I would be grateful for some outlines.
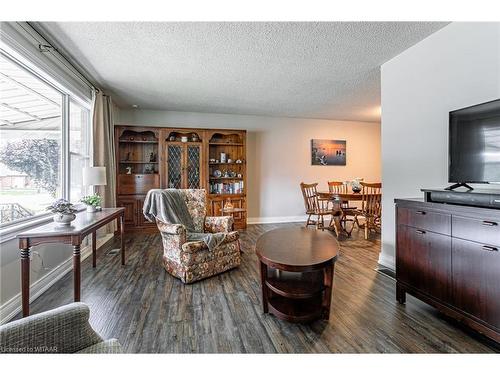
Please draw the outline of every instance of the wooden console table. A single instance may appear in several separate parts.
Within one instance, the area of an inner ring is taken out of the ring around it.
[[[258,240],[256,246],[256,252],[260,261],[263,307],[264,314],[270,312],[281,319],[293,322],[305,322],[320,318],[329,319],[334,273],[334,265],[338,255],[338,245],[336,240],[330,232],[325,232],[299,227],[291,227],[272,230],[262,235]]]
[[[80,247],[83,240],[87,235],[92,234],[92,245],[93,267],[96,267],[96,231],[105,225],[116,219],[120,219],[121,241],[121,264],[125,265],[124,228],[124,208],[105,208],[100,211],[94,213],[80,212],[76,214],[76,219],[72,222],[70,226],[58,226],[53,222],[19,234],[17,236],[21,253],[21,278],[22,300],[22,311],[24,317],[29,315],[30,262],[30,257],[31,247],[42,244],[53,243],[69,244],[73,246],[74,302],[80,301],[81,278],[80,273]]]

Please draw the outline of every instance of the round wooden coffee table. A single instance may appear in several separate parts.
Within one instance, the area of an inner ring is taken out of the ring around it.
[[[293,322],[306,322],[321,318],[328,320],[330,309],[334,270],[334,264],[338,256],[338,243],[331,232],[299,227],[291,227],[272,230],[262,235],[258,240],[256,246],[256,252],[260,262],[262,289],[263,309],[264,313],[270,312],[281,319]]]

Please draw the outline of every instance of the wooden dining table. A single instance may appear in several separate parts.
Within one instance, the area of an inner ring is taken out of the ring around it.
[[[350,232],[342,225],[341,220],[344,213],[342,209],[342,203],[352,201],[360,201],[363,199],[363,195],[361,192],[355,193],[356,192],[348,193],[341,193],[326,191],[318,191],[317,194],[320,199],[326,199],[330,201],[334,204],[334,211],[337,210],[341,212],[341,215],[334,215],[331,225],[329,229],[333,230],[337,233],[343,233],[350,237]],[[376,194],[364,194],[367,195],[378,195]]]

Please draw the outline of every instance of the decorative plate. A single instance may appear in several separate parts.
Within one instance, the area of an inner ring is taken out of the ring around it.
[[[219,178],[222,176],[222,172],[219,170],[215,170],[213,173],[214,177]]]

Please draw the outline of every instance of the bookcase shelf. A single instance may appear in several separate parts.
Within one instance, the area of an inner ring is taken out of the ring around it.
[[[158,141],[152,140],[119,140],[119,143],[131,143],[148,144],[158,144]]]
[[[208,179],[213,180],[243,180],[242,176],[241,178],[237,177],[211,177]]]
[[[158,164],[158,162],[141,161],[121,161],[118,163],[125,164]]]
[[[245,144],[241,143],[234,143],[228,142],[230,143],[218,142],[210,142],[209,145],[212,146],[242,146]]]

